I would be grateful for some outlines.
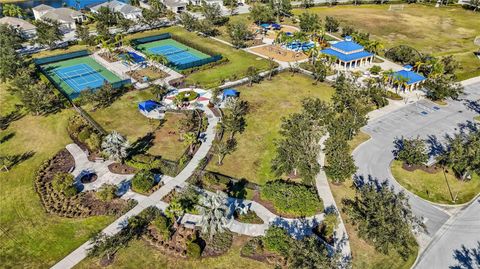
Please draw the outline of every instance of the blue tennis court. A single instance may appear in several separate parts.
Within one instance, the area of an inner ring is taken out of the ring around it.
[[[202,58],[195,55],[189,52],[188,49],[184,49],[176,47],[172,45],[161,45],[163,46],[151,47],[153,48],[148,48],[147,51],[153,54],[157,54],[162,55],[166,57],[168,61],[176,65],[181,64],[183,64],[193,62],[202,59]]]
[[[97,71],[93,69],[93,68],[86,64],[79,64],[76,65],[60,68],[54,70],[55,74],[59,77],[72,88],[72,89],[78,93],[88,88],[94,89],[102,86],[108,80],[104,77]]]

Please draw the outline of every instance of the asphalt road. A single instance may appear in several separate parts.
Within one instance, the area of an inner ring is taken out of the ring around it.
[[[362,129],[373,138],[355,150],[353,155],[358,168],[357,175],[365,178],[372,177],[381,181],[387,180],[398,190],[404,190],[395,180],[391,174],[389,166],[394,157],[392,152],[394,148],[393,142],[395,138],[420,136],[435,145],[444,141],[446,135],[458,132],[473,122],[473,117],[480,113],[480,82],[465,86],[465,95],[461,96],[459,101],[449,101],[448,106],[440,106],[427,100],[423,100],[387,114],[373,120]],[[408,192],[413,212],[417,217],[423,217],[428,233],[419,237],[421,247],[425,247],[432,241],[430,240],[451,217],[449,213],[434,205]],[[480,205],[471,210],[480,216]],[[480,222],[473,223],[480,228]],[[455,230],[448,231],[455,236]],[[480,241],[480,232],[476,237]],[[452,253],[443,253],[450,257]],[[443,268],[441,267],[428,267],[432,268]]]

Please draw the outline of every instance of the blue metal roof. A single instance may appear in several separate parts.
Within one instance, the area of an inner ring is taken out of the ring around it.
[[[355,53],[349,54],[345,54],[337,51],[330,48],[326,48],[328,49],[321,50],[322,53],[334,56],[341,60],[345,62],[349,62],[352,61],[371,56],[373,56],[373,54],[367,51],[362,51]]]
[[[234,89],[229,88],[231,89],[226,89],[223,91],[223,95],[224,97],[231,96],[238,96],[239,94],[239,92]]]
[[[426,78],[420,74],[410,70],[401,70],[392,74],[393,79],[402,77],[408,79],[407,84],[409,85],[425,80]]]
[[[363,46],[362,46],[355,42],[350,40],[346,40],[344,41],[340,41],[336,43],[331,45],[333,47],[345,52],[349,52],[358,50],[363,49]]]

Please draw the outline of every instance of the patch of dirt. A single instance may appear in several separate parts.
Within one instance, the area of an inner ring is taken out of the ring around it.
[[[304,60],[308,58],[306,54],[302,52],[297,52],[290,50],[285,49],[277,45],[269,45],[267,46],[257,47],[250,50],[252,51],[273,59],[286,62],[291,62],[295,61]]]
[[[417,165],[413,165],[409,166],[405,163],[403,163],[402,166],[403,169],[407,171],[412,172],[418,169],[430,174],[435,174],[442,171],[442,169],[436,166]]]
[[[129,166],[126,164],[117,163],[113,163],[108,166],[109,171],[113,173],[120,174],[135,174],[137,171],[138,170],[134,168]]]

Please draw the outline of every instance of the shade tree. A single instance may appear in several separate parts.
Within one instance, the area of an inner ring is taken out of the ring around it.
[[[429,157],[427,149],[425,143],[426,142],[418,137],[416,138],[408,139],[402,138],[404,139],[397,139],[395,142],[395,147],[394,154],[396,159],[405,162],[408,166],[415,165],[422,165],[427,162]]]

